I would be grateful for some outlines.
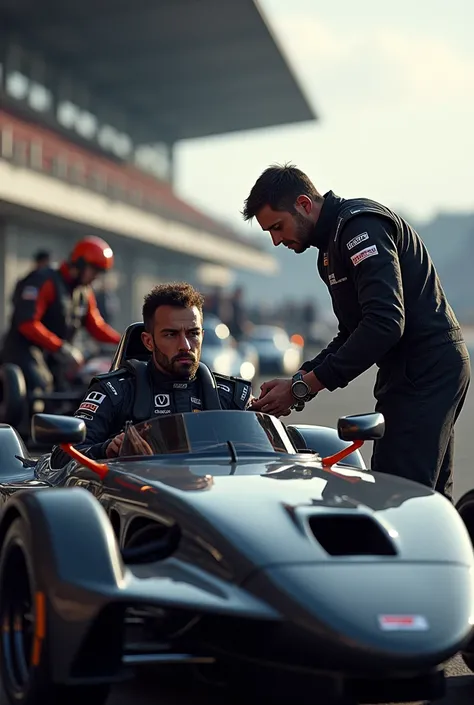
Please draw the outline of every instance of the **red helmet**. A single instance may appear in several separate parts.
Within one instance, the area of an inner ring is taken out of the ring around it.
[[[101,238],[93,236],[89,236],[76,243],[70,257],[70,264],[81,267],[86,264],[90,265],[99,270],[104,271],[111,269],[114,264],[114,259],[113,252],[109,245]]]

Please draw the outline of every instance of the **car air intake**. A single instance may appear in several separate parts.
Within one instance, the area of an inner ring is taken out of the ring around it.
[[[362,515],[342,515],[332,514],[330,515],[312,516],[309,520],[309,526],[314,536],[328,554],[336,556],[355,556],[360,555],[385,556],[396,555],[397,553],[393,544],[380,526],[370,517]]]

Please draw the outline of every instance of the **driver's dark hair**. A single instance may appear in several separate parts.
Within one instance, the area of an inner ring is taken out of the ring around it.
[[[285,211],[295,214],[295,202],[300,195],[305,195],[318,202],[322,202],[323,198],[306,174],[292,164],[287,163],[283,165],[272,165],[265,170],[257,180],[244,203],[244,208],[242,212],[243,218],[247,221],[253,219],[264,206],[269,205],[274,211]]]
[[[173,282],[173,283],[157,285],[145,296],[142,311],[143,319],[146,331],[152,334],[153,330],[155,311],[161,306],[172,306],[186,308],[197,307],[202,316],[204,297],[191,284],[184,282]]]

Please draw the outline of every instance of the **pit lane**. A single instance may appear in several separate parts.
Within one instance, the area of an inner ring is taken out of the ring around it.
[[[247,699],[245,703],[232,699],[232,694],[223,690],[214,691],[195,681],[190,676],[189,671],[177,666],[175,671],[168,668],[165,679],[159,671],[151,672],[141,672],[137,678],[129,683],[116,687],[106,705],[168,705],[218,705],[255,705]],[[286,422],[312,423],[335,426],[338,416],[373,410],[372,390],[374,375],[371,371],[353,382],[348,388],[330,394],[324,392],[312,402],[304,412],[287,417]],[[456,499],[463,493],[474,486],[474,474],[472,469],[471,430],[474,426],[474,392],[471,391],[457,426],[455,495]],[[447,698],[435,702],[440,705],[471,705],[474,701],[474,676],[464,666],[460,658],[455,658],[448,666],[449,677]],[[362,449],[366,461],[370,461],[371,443]],[[287,705],[299,705],[296,701]],[[318,703],[315,696],[315,705],[324,705]],[[254,386],[256,394],[259,385]],[[4,705],[3,698],[0,705]]]

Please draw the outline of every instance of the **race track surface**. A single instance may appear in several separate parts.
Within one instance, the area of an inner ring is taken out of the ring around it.
[[[255,705],[248,699],[237,701],[232,698],[232,694],[224,691],[212,691],[198,684],[188,676],[188,671],[176,668],[176,678],[170,681],[169,673],[164,681],[159,671],[142,673],[133,681],[116,688],[110,698],[107,705],[199,705],[210,705]],[[335,426],[340,415],[372,411],[374,403],[372,396],[373,374],[368,373],[352,383],[347,389],[331,393],[323,392],[300,414],[295,413],[284,422],[300,422]],[[456,453],[457,474],[455,480],[455,494],[457,499],[463,492],[474,487],[474,473],[472,465],[471,437],[474,426],[474,391],[467,398],[466,406],[457,426],[458,430]],[[450,663],[448,668],[450,676],[449,680],[448,695],[445,699],[436,702],[440,705],[472,705],[474,701],[474,676],[464,666],[458,657]],[[363,451],[366,461],[370,460],[371,444],[367,444]],[[287,705],[298,705],[297,700],[293,700]],[[316,696],[314,705],[326,705],[318,702]],[[254,393],[258,395],[257,387]]]

